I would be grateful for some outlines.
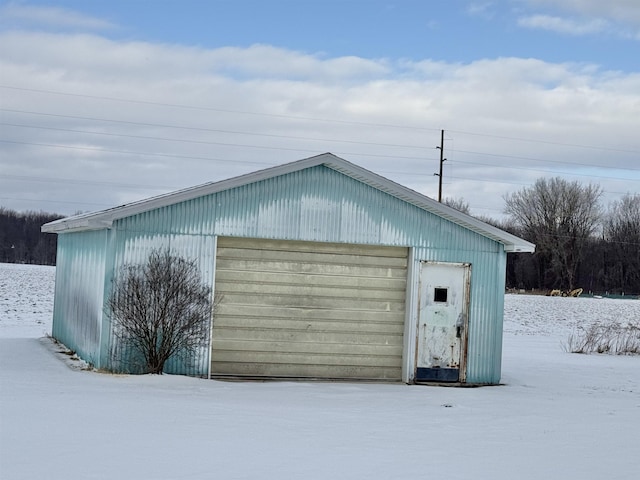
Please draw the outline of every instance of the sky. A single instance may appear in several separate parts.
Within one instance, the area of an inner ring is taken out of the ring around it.
[[[441,133],[444,129],[443,197],[465,200],[474,215],[502,218],[507,194],[531,187],[537,179],[554,177],[601,186],[603,206],[640,191],[640,7],[638,0],[521,0],[474,1],[352,0],[84,1],[32,1],[0,1],[0,207],[23,211],[45,211],[65,215],[98,210],[328,152],[437,199]]]

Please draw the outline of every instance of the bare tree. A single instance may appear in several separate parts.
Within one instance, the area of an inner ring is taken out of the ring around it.
[[[609,275],[613,284],[618,286],[622,292],[640,292],[640,194],[627,194],[611,205],[608,216],[606,220],[604,233],[606,241],[610,243],[609,254],[610,270]]]
[[[198,267],[194,262],[172,254],[167,250],[154,250],[143,265],[125,265],[114,280],[113,289],[108,301],[108,307],[114,327],[114,334],[123,349],[132,353],[134,358],[142,359],[145,373],[162,374],[166,361],[175,355],[189,361],[202,348],[209,344],[212,310],[211,289],[202,283]]]
[[[510,215],[513,221],[522,228],[525,236],[537,245],[540,284],[571,290],[575,288],[575,280],[585,245],[598,226],[601,213],[599,201],[602,192],[599,186],[590,184],[585,187],[577,182],[570,182],[558,177],[550,179],[539,178],[533,186],[505,196],[506,213]]]
[[[462,198],[445,197],[443,201],[444,204],[459,211],[468,215],[470,214],[470,208],[469,203]]]

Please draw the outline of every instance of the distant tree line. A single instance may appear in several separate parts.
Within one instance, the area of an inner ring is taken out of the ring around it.
[[[45,223],[61,218],[62,215],[31,211],[22,213],[0,207],[0,263],[17,263],[55,265],[56,258],[57,236],[55,235],[41,233],[40,228]]]
[[[534,185],[505,196],[505,212],[509,215],[505,221],[497,222],[489,218],[481,218],[485,221],[536,244],[536,252],[532,254],[508,254],[506,283],[509,288],[570,291],[575,288],[581,288],[588,292],[640,295],[640,194],[626,194],[606,208],[601,205],[602,189],[597,185],[584,185],[559,178],[540,178]],[[468,213],[468,204],[459,200],[446,201],[451,206]]]
[[[532,254],[508,254],[507,259],[506,285],[511,288],[545,290],[582,288],[586,291],[620,294],[640,294],[640,194],[627,194],[604,209],[601,202],[602,189],[597,185],[584,185],[559,178],[540,178],[531,186],[505,196],[505,211],[509,217],[502,221],[484,217],[480,219],[536,244],[536,252]],[[61,215],[38,212],[20,213],[0,207],[0,262],[55,265],[57,235],[41,234],[40,229],[42,224],[61,218]],[[469,213],[469,205],[462,199],[445,198],[444,203],[465,213]]]

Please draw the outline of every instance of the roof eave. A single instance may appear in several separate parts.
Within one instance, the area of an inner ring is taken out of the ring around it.
[[[528,242],[524,243],[516,244],[505,244],[505,252],[510,253],[535,253],[535,245]]]
[[[82,218],[74,221],[61,222],[60,220],[48,223],[41,226],[41,232],[46,233],[68,233],[82,231],[98,230],[111,228],[113,220],[101,219]]]

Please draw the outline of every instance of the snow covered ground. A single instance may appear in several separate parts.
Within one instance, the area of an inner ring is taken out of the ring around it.
[[[385,384],[277,382],[219,382],[175,376],[116,376],[80,370],[43,333],[50,332],[54,267],[0,265],[0,478],[5,479],[354,479],[640,479],[640,357],[568,354],[561,346],[572,329],[596,321],[640,319],[640,300],[576,299],[507,295],[502,387],[450,388]]]

